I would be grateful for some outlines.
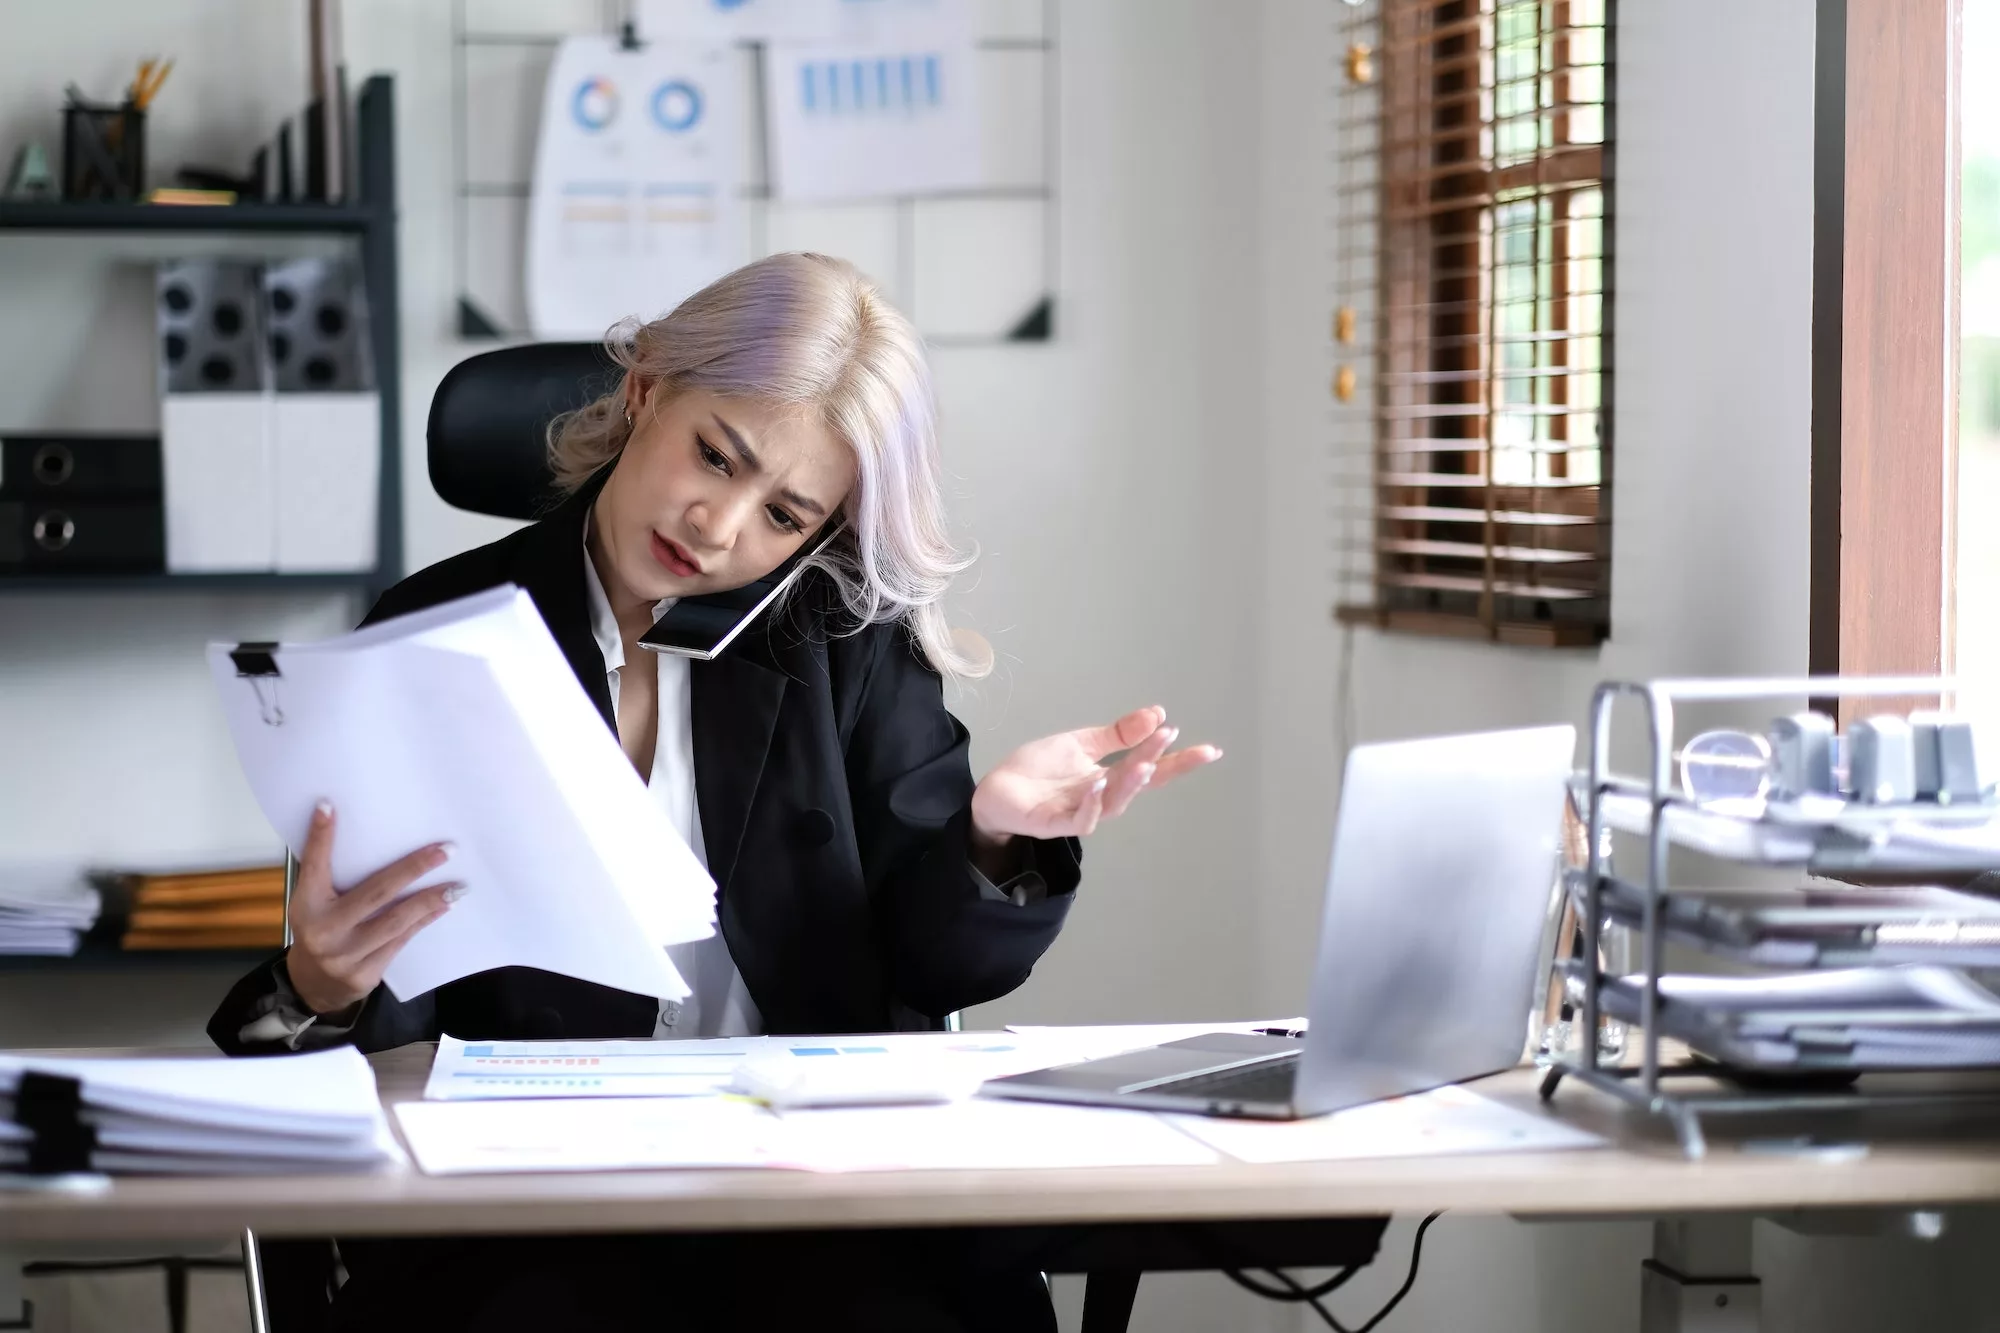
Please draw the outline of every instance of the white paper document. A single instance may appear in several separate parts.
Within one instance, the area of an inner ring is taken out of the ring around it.
[[[278,646],[238,662],[230,645],[211,645],[210,664],[246,777],[267,818],[294,853],[302,853],[314,803],[324,797],[336,806],[333,882],[344,889],[421,846],[446,840],[457,847],[452,859],[418,885],[457,879],[468,887],[449,912],[413,937],[384,974],[391,992],[406,999],[467,975],[505,966],[531,966],[635,993],[678,1000],[688,992],[665,947],[713,935],[714,883],[658,807],[568,666],[527,593],[508,585],[320,643]]]
[[[75,953],[83,933],[95,923],[101,909],[100,895],[77,864],[62,862],[22,863],[0,863],[0,954],[66,955]]]
[[[787,1152],[805,1169],[832,1172],[895,1170],[975,1170],[1208,1165],[1218,1160],[1216,1153],[1152,1114],[1129,1110],[1077,1107],[1003,1099],[976,1098],[942,1105],[796,1111],[777,1116],[787,1130]]]
[[[732,1039],[467,1042],[448,1036],[441,1038],[425,1090],[426,1100],[565,1098],[693,1097],[728,1091],[738,1070],[750,1063],[789,1062],[802,1067],[844,1066],[843,1081],[862,1083],[878,1068],[883,1079],[909,1085],[917,1072],[926,1087],[947,1088],[968,1097],[982,1081],[1079,1059],[1077,1044],[1052,1036],[1000,1033],[901,1033],[863,1036],[736,1038]]]
[[[396,1119],[419,1167],[428,1175],[790,1166],[778,1143],[782,1125],[772,1116],[748,1101],[720,1098],[644,1098],[400,1103],[395,1108]]]
[[[1079,1167],[1203,1165],[1217,1160],[1214,1152],[1148,1114],[976,1099],[935,1106],[799,1111],[778,1115],[741,1098],[712,1097],[406,1103],[396,1106],[397,1121],[420,1167],[428,1174],[748,1168],[843,1172],[908,1169],[971,1170]]]
[[[526,299],[534,331],[538,337],[596,339],[626,316],[653,319],[748,258],[742,196],[742,65],[728,45],[650,41],[630,50],[609,37],[566,38],[555,55],[546,82],[528,217]]]
[[[787,43],[808,42],[875,42],[916,39],[940,31],[972,31],[987,0],[638,0],[637,24],[640,35],[648,40]]]
[[[1456,1085],[1303,1120],[1277,1122],[1180,1115],[1165,1117],[1181,1131],[1241,1162],[1268,1163],[1592,1148],[1603,1146],[1603,1138],[1549,1116],[1528,1112],[1496,1102]]]

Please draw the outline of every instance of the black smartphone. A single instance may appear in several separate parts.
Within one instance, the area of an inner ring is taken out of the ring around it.
[[[836,534],[843,524],[841,515],[830,518],[796,553],[763,578],[735,590],[680,599],[638,640],[641,648],[701,660],[714,660],[761,613],[779,598],[801,573],[806,560]]]

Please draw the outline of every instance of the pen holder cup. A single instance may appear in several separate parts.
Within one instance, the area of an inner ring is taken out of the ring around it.
[[[71,104],[64,111],[63,197],[70,200],[135,201],[142,194],[145,169],[145,113],[129,105],[107,106]]]

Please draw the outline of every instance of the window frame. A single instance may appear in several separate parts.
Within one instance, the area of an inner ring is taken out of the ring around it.
[[[1610,631],[1611,349],[1616,0],[1602,0],[1602,142],[1570,144],[1572,80],[1583,66],[1571,65],[1576,0],[1534,0],[1534,150],[1506,152],[1501,127],[1523,115],[1500,106],[1500,91],[1524,76],[1501,77],[1500,54],[1514,42],[1501,27],[1523,0],[1381,0],[1376,32],[1381,60],[1374,288],[1375,321],[1371,603],[1336,607],[1343,624],[1555,647],[1596,647]],[[1573,260],[1588,262],[1570,240],[1589,220],[1572,203],[1589,190],[1599,192],[1596,330],[1580,332]],[[1498,420],[1545,417],[1531,444],[1529,482],[1503,481],[1489,473]],[[1595,413],[1597,482],[1570,478],[1571,412]],[[1501,309],[1522,300],[1499,285],[1524,271],[1535,285],[1527,337],[1500,329]],[[1523,204],[1534,210],[1532,255],[1524,265],[1503,255],[1507,212]],[[1526,368],[1506,365],[1509,341],[1546,345]],[[1595,374],[1598,398],[1594,408],[1572,400],[1572,379]],[[1578,365],[1572,353],[1586,337],[1598,343],[1596,370]],[[1509,385],[1528,384],[1530,403],[1512,402]],[[1461,452],[1434,447],[1461,438],[1470,446]],[[1483,491],[1480,504],[1462,502],[1470,487]],[[1357,48],[1349,46],[1350,81]]]

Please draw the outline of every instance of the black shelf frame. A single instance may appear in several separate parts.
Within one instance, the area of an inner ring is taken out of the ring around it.
[[[281,946],[251,949],[123,950],[115,938],[85,939],[77,953],[68,955],[0,954],[0,974],[43,971],[152,971],[194,967],[232,967],[245,971],[277,954]]]
[[[377,74],[364,81],[356,101],[358,161],[355,203],[249,202],[227,205],[167,205],[140,203],[0,201],[0,230],[26,234],[146,233],[345,235],[357,239],[369,310],[370,332],[380,408],[376,562],[371,570],[334,573],[110,573],[0,575],[0,592],[151,592],[155,591],[260,592],[355,590],[370,601],[401,578],[404,554],[402,523],[400,308],[394,142],[394,82],[390,76]]]
[[[103,202],[23,201],[0,201],[0,229],[56,234],[80,232],[317,233],[362,234],[383,221],[380,211],[369,206],[248,202],[225,205],[179,205]]]
[[[109,572],[71,575],[47,574],[0,576],[0,590],[17,593],[110,592],[133,593],[178,592],[200,593],[275,592],[326,590],[352,590],[371,593],[379,591],[380,575],[374,570],[288,573],[260,572],[171,573],[154,571],[123,574]]]

